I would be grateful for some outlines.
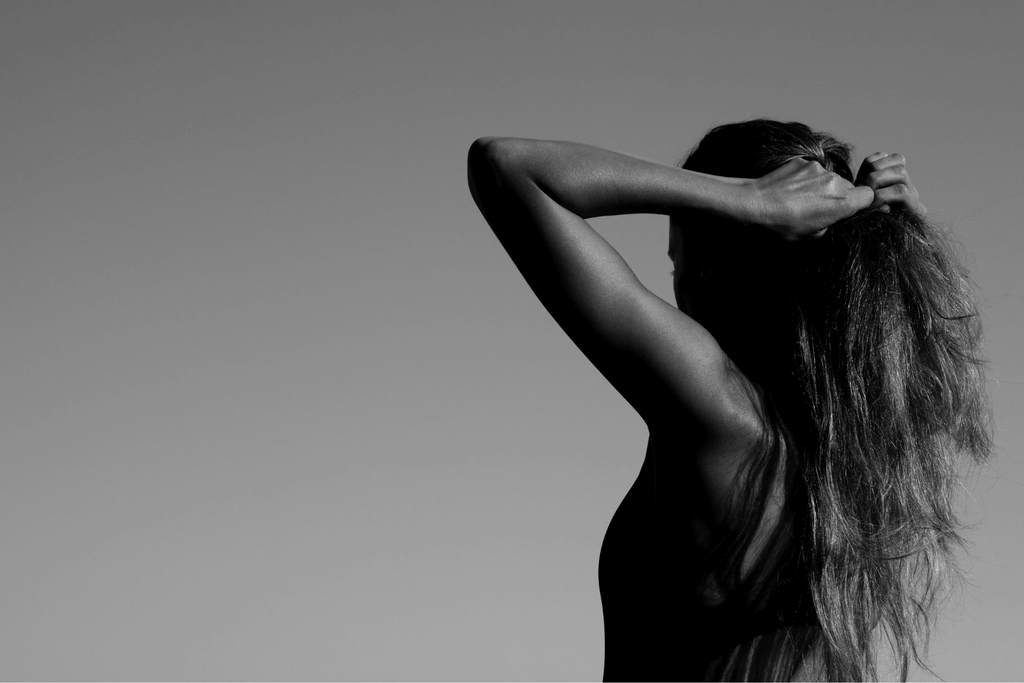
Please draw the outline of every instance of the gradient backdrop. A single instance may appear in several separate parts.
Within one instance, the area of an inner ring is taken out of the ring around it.
[[[579,140],[672,164],[712,125],[760,115],[805,121],[855,143],[860,157],[879,150],[904,153],[933,219],[955,230],[982,293],[998,447],[995,463],[970,480],[970,582],[941,619],[933,663],[944,678],[968,680],[1024,678],[1024,468],[1023,141],[1024,3],[450,3],[4,2],[0,15],[0,678],[26,679],[598,679],[604,654],[596,561],[606,524],[639,470],[645,447],[645,426],[549,319],[475,209],[465,183],[465,153],[475,137],[494,134]],[[671,297],[666,219],[644,216],[596,221],[650,289]]]

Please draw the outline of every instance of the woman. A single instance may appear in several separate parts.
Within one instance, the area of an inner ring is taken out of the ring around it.
[[[598,568],[606,632],[605,680],[877,679],[881,662],[892,662],[905,680],[911,659],[923,665],[929,625],[960,541],[953,499],[961,453],[982,461],[990,451],[984,384],[977,355],[980,331],[967,280],[935,228],[929,225],[900,155],[872,154],[854,180],[848,146],[801,124],[759,120],[716,127],[677,169],[574,143],[489,138],[476,141],[469,151],[469,187],[485,218],[538,297],[570,337],[646,421],[650,434],[645,463],[608,527]],[[585,222],[589,217],[652,212],[670,216],[670,252],[678,310],[643,288],[620,255]]]

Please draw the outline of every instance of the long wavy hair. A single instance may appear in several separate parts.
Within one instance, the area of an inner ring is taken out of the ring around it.
[[[719,656],[707,673],[709,678],[783,680],[810,666],[812,675],[833,680],[877,679],[881,648],[889,647],[905,681],[912,660],[926,668],[928,638],[938,605],[959,578],[955,553],[964,545],[957,511],[962,462],[983,462],[992,450],[987,396],[979,350],[981,329],[970,282],[944,233],[910,211],[867,212],[834,224],[818,239],[790,243],[715,218],[690,221],[684,244],[685,286],[698,318],[749,382],[764,425],[762,442],[736,484],[734,514],[708,558],[708,573],[729,592],[743,594],[747,606],[778,626]],[[683,168],[728,177],[759,178],[795,157],[806,157],[852,182],[849,145],[798,123],[756,120],[713,128],[688,155]],[[753,543],[779,489],[785,502],[773,537]]]

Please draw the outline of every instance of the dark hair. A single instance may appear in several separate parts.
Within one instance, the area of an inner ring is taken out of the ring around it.
[[[942,231],[907,210],[862,213],[831,226],[820,239],[791,243],[712,218],[686,228],[685,250],[696,250],[701,264],[684,275],[688,294],[699,303],[697,317],[751,383],[764,426],[762,442],[737,485],[734,524],[708,562],[719,584],[746,593],[749,606],[772,614],[781,631],[722,655],[707,675],[726,679],[789,679],[804,662],[815,661],[815,676],[836,680],[878,678],[878,634],[885,634],[906,680],[911,659],[925,667],[928,637],[938,603],[957,575],[955,552],[963,543],[956,508],[962,454],[982,463],[991,450],[986,391],[979,352],[981,330],[969,280]],[[795,157],[807,157],[852,182],[849,146],[802,124],[755,120],[713,128],[690,154],[682,167],[721,176],[757,178]],[[745,562],[774,488],[782,486],[787,516],[753,568]],[[789,590],[785,605],[772,607],[772,593]]]

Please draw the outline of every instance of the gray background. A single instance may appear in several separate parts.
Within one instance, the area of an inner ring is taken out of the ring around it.
[[[0,549],[0,677],[20,679],[597,679],[602,672],[603,641],[596,568],[604,528],[642,463],[645,426],[549,319],[477,213],[465,184],[465,150],[481,134],[576,139],[672,164],[712,125],[760,115],[801,120],[852,141],[861,155],[902,151],[934,220],[955,230],[983,295],[998,460],[971,480],[969,583],[943,616],[934,649],[935,669],[948,679],[1020,679],[1024,674],[1022,647],[1022,422],[1024,365],[1022,133],[1024,3],[333,3],[6,3],[0,5]],[[650,288],[670,299],[666,219],[642,216],[595,222]]]

